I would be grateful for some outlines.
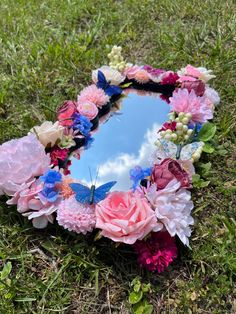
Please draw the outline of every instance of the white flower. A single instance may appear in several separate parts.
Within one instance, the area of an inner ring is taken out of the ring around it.
[[[188,238],[191,234],[191,230],[189,226],[193,225],[194,221],[191,215],[191,211],[193,208],[193,203],[191,200],[191,193],[185,189],[180,187],[181,184],[175,179],[168,183],[168,184],[164,189],[156,191],[156,185],[154,184],[150,186],[147,190],[146,196],[155,211],[156,216],[159,222],[163,224],[171,236],[177,235],[180,239],[185,245],[189,246],[189,242]]]
[[[214,89],[208,86],[207,85],[205,91],[204,96],[208,98],[210,102],[214,104],[214,105],[218,105],[220,102],[220,98],[218,92]]]
[[[102,66],[102,67],[96,70],[92,71],[92,79],[95,84],[97,83],[98,79],[98,70],[102,72],[104,75],[106,79],[109,83],[109,84],[114,85],[119,85],[124,81],[125,77],[118,71],[108,66]]]
[[[46,147],[49,144],[51,144],[51,147],[55,145],[58,139],[60,141],[63,135],[64,127],[59,124],[59,121],[58,121],[53,124],[54,123],[50,121],[46,121],[40,126],[36,126],[30,130],[31,133],[35,133],[42,145]]]

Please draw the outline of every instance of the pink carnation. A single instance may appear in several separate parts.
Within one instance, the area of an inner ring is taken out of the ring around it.
[[[138,241],[134,244],[134,248],[138,256],[138,261],[141,267],[145,267],[150,271],[156,271],[159,273],[163,272],[168,265],[173,262],[173,261],[177,256],[177,248],[175,242],[175,238],[171,237],[168,232],[159,232],[155,233],[152,233],[150,237],[146,240]]]
[[[52,214],[57,210],[57,207],[61,199],[60,198],[55,202],[53,203],[46,201],[40,199],[39,193],[43,190],[44,184],[39,178],[29,186],[25,188],[20,191],[16,192],[13,198],[6,203],[9,205],[17,204],[17,211],[19,212],[24,216],[28,217],[29,221],[32,219],[33,226],[40,229],[45,228],[50,221],[52,224],[54,219]]]
[[[30,135],[17,139],[12,140],[5,143],[0,146],[0,195],[4,193],[11,196],[16,192],[21,189],[24,184],[31,181],[34,177],[42,175],[46,171],[50,165],[50,159],[49,155],[46,155],[44,146],[39,142],[34,134],[30,134]]]
[[[104,105],[109,101],[109,96],[107,96],[103,90],[99,88],[94,84],[91,85],[83,89],[78,97],[78,102],[90,101],[90,102],[94,103],[97,107],[101,108]]]
[[[122,242],[128,244],[133,244],[137,239],[142,239],[152,231],[152,230],[157,231],[161,228],[157,223],[154,213],[146,199],[140,196],[138,192],[133,193],[130,191],[126,192],[111,192],[104,200],[97,204],[95,209],[97,221],[95,226],[103,231],[100,233],[105,237],[109,238],[116,242]]]
[[[195,122],[204,123],[213,118],[213,114],[212,109],[209,105],[209,104],[204,97],[203,97],[196,96],[195,91],[191,90],[190,94],[187,89],[179,89],[175,92],[174,92],[172,97],[170,97],[170,106],[172,110],[178,113],[183,112],[192,114],[192,120],[195,124]]]
[[[80,114],[87,117],[89,120],[93,120],[97,115],[98,114],[98,110],[97,106],[93,103],[89,101],[81,101],[77,103],[77,109]]]
[[[74,231],[74,232],[86,234],[87,232],[91,232],[95,226],[96,220],[96,218],[93,206],[86,205],[80,204],[82,203],[77,202],[74,196],[71,196],[71,197],[62,201],[58,208],[57,214],[57,218],[58,224],[62,226],[70,231]]]
[[[171,71],[168,71],[164,74],[163,74],[161,82],[162,85],[168,84],[172,85],[176,84],[176,83],[179,78],[179,76],[175,73]]]

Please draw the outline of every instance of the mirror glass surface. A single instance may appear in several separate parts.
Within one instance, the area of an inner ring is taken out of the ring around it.
[[[89,149],[82,152],[80,160],[73,158],[71,168],[71,176],[85,184],[91,185],[91,181],[89,169],[91,169],[92,178],[94,183],[98,169],[98,177],[96,183],[96,187],[110,181],[117,181],[117,184],[111,189],[123,191],[128,190],[132,184],[129,177],[129,171],[137,165],[144,167],[150,166],[150,156],[155,148],[154,143],[156,139],[158,129],[168,120],[168,114],[170,110],[168,103],[161,99],[159,94],[153,94],[141,92],[142,96],[131,90],[127,95],[127,97],[123,98],[119,106],[121,108],[110,116],[102,117],[103,122],[96,131],[93,135],[94,141]]]

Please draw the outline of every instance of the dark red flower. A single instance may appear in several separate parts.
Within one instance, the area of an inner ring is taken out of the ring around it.
[[[55,146],[51,151],[50,153],[51,161],[54,166],[58,166],[59,159],[60,160],[65,161],[67,159],[68,155],[68,149],[62,149],[57,146]]]
[[[168,129],[172,131],[176,131],[176,127],[177,123],[176,121],[171,121],[173,122],[165,122],[162,127],[158,132],[163,131],[169,130]]]
[[[163,160],[160,164],[155,164],[151,175],[151,182],[156,184],[157,185],[157,189],[164,189],[169,182],[174,179],[176,179],[181,183],[181,187],[188,188],[190,188],[191,184],[190,183],[190,179],[188,174],[181,166],[178,162],[179,161],[168,158]]]
[[[138,255],[138,261],[141,267],[145,267],[150,271],[156,271],[159,273],[163,272],[168,265],[177,257],[177,248],[175,242],[175,238],[171,237],[168,232],[155,232],[157,233],[152,233],[150,237],[146,240],[137,241],[133,246],[135,251]]]
[[[197,96],[203,96],[203,95],[205,91],[205,85],[203,81],[201,80],[197,80],[195,81],[185,81],[181,83],[181,88],[186,88],[189,92],[190,94],[191,90],[194,90]]]
[[[68,160],[65,167],[64,166],[63,173],[64,175],[68,175],[71,174],[71,170],[70,172],[69,167],[70,167],[72,163],[71,160]]]
[[[171,85],[175,85],[176,83],[179,78],[179,77],[176,73],[172,72],[168,73],[163,77],[163,78],[161,82],[162,85],[166,85],[167,84]]]
[[[77,103],[69,100],[70,101],[65,101],[62,106],[60,106],[57,112],[57,118],[59,121],[61,125],[66,126],[70,126],[73,124],[73,120],[71,118],[74,113],[77,112]]]

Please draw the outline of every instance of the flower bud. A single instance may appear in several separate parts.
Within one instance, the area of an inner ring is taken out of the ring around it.
[[[188,124],[189,120],[187,117],[185,117],[182,119],[182,123],[186,125]]]

